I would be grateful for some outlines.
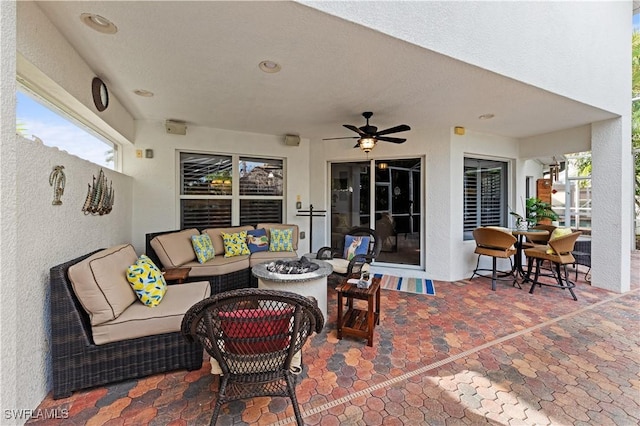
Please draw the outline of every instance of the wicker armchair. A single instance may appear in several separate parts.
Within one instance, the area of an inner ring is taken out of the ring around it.
[[[566,265],[575,263],[576,261],[572,253],[577,239],[581,235],[581,231],[577,231],[548,241],[549,246],[529,248],[524,251],[528,259],[527,280],[529,280],[533,261],[536,263],[535,274],[529,293],[533,293],[536,285],[542,285],[564,289],[569,291],[574,300],[578,300],[573,290],[575,283],[569,280]],[[541,263],[546,260],[551,262],[555,267],[555,272],[551,274],[547,274],[541,273]],[[537,279],[541,276],[549,276],[555,278],[557,284],[541,282]],[[561,271],[564,270],[564,277]]]
[[[98,345],[93,342],[90,320],[75,294],[68,276],[68,269],[73,265],[91,256],[94,252],[50,268],[50,287],[51,349],[53,388],[53,399],[68,397],[76,390],[178,369],[196,370],[201,367],[203,358],[202,346],[196,342],[186,342],[179,331]]]
[[[346,276],[354,274],[359,274],[363,269],[367,269],[367,265],[373,262],[380,253],[382,240],[378,237],[377,232],[372,229],[364,227],[355,227],[348,231],[345,236],[362,237],[366,237],[369,239],[365,254],[357,254],[351,259],[345,259],[344,252],[345,238],[342,238],[340,245],[336,250],[330,247],[323,247],[319,249],[316,256],[318,260],[322,260],[326,261],[332,265],[334,273]]]
[[[183,318],[182,333],[190,342],[200,342],[212,358],[212,362],[217,361],[222,372],[218,395],[210,424],[215,425],[222,405],[230,401],[261,396],[287,396],[291,399],[298,425],[303,424],[295,392],[296,375],[301,371],[292,362],[299,355],[303,345],[313,332],[320,333],[324,325],[324,318],[316,303],[311,299],[289,292],[258,289],[240,289],[222,293],[204,300],[194,305]]]
[[[478,273],[482,271],[491,271],[492,286],[492,290],[496,291],[496,280],[503,280],[508,278],[515,287],[517,283],[514,273],[513,263],[510,271],[501,271],[497,270],[497,258],[502,258],[511,260],[511,258],[517,251],[515,247],[516,239],[512,234],[501,229],[489,227],[482,227],[474,229],[473,234],[476,244],[476,248],[474,253],[478,254],[477,264],[470,279],[477,275],[483,277],[489,277]],[[480,256],[488,256],[492,258],[492,269],[479,268]]]

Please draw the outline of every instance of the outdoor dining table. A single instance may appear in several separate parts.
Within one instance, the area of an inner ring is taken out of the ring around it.
[[[514,264],[513,269],[514,274],[520,275],[521,278],[526,281],[526,273],[523,268],[522,255],[524,241],[525,237],[532,236],[536,236],[549,235],[549,232],[547,230],[539,229],[535,229],[512,229],[510,230],[513,235],[517,237],[516,248],[516,252]]]

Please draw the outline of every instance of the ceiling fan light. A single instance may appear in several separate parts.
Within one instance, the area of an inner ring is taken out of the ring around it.
[[[370,152],[375,146],[376,142],[376,138],[366,137],[365,138],[361,138],[358,140],[360,148],[360,149],[366,153]]]

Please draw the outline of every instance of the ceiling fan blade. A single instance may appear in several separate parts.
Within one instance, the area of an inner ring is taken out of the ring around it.
[[[379,136],[393,133],[402,132],[406,131],[411,130],[410,126],[406,125],[407,124],[403,124],[401,125],[400,125],[383,130],[376,133],[376,136]]]
[[[329,138],[321,139],[325,141],[329,140],[333,140],[350,139],[356,139],[360,138],[359,136],[356,136],[352,137],[345,137],[333,138]]]
[[[362,136],[367,136],[367,134],[358,128],[352,125],[345,124],[342,126],[357,133]]]
[[[407,140],[403,138],[387,137],[383,137],[385,136],[381,137],[377,137],[375,138],[379,141],[383,141],[400,144],[405,142]]]
[[[357,143],[352,147],[355,148],[359,148],[360,146],[359,142]]]

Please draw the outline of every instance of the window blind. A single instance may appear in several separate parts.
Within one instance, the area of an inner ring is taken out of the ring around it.
[[[472,233],[475,228],[482,226],[507,226],[507,195],[508,191],[507,184],[507,163],[498,161],[465,158],[464,167],[464,212],[463,227],[464,239],[473,239]]]

